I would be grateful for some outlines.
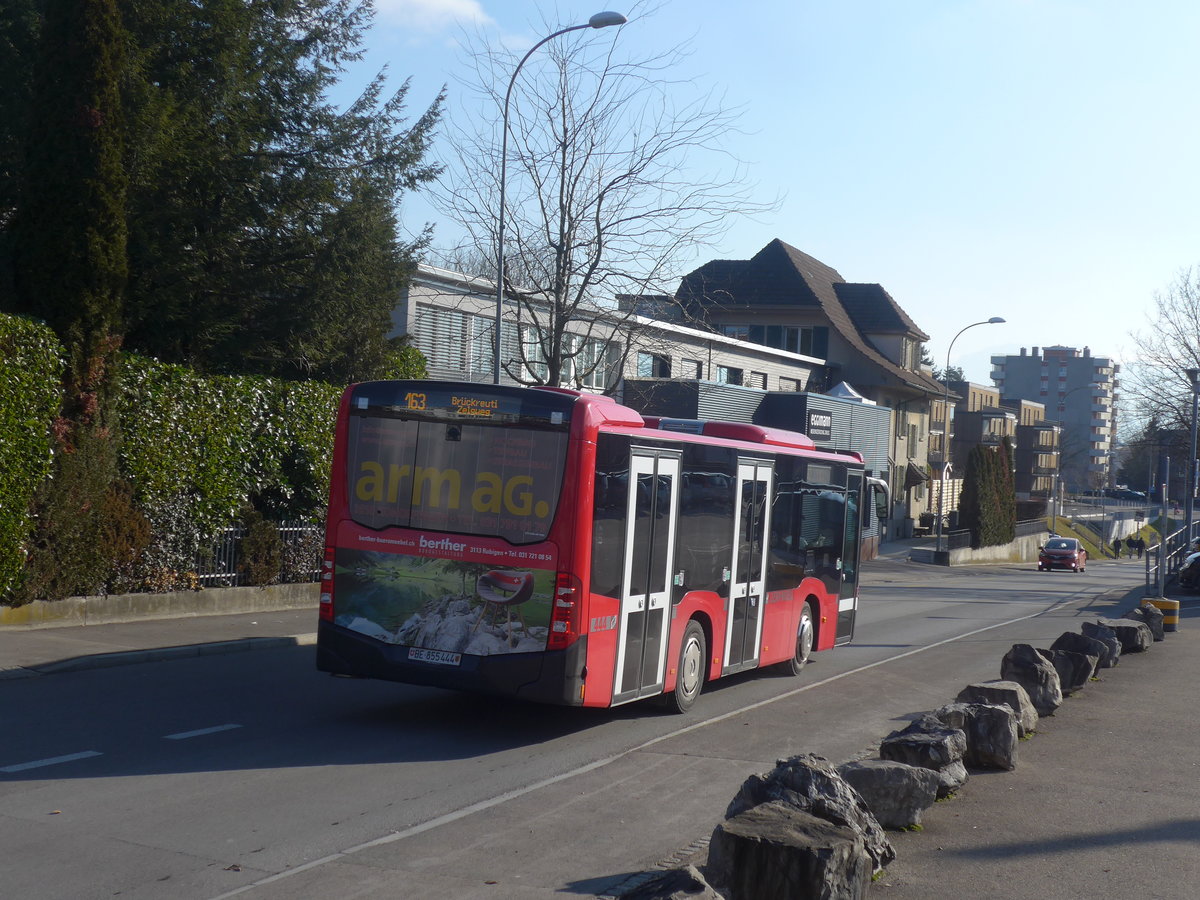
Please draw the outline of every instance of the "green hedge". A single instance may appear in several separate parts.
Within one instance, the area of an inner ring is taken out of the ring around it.
[[[163,511],[182,501],[188,508],[191,521],[205,538],[236,520],[241,509],[254,501],[279,518],[305,518],[320,510],[327,488],[334,419],[341,388],[314,382],[292,383],[257,377],[202,377],[185,368],[136,357],[127,357],[120,376],[118,408],[122,428],[121,471],[133,486],[135,499],[156,526]]]
[[[0,597],[4,596],[19,574],[24,563],[25,543],[31,529],[31,504],[38,486],[50,472],[52,460],[51,426],[61,404],[61,380],[65,365],[64,349],[53,332],[47,327],[24,318],[0,315]]]
[[[342,387],[316,382],[288,382],[258,377],[201,377],[189,369],[123,354],[116,382],[116,411],[119,424],[118,479],[131,492],[132,504],[124,515],[148,522],[152,539],[132,581],[127,564],[119,583],[129,589],[171,589],[187,582],[181,577],[191,570],[197,549],[222,528],[236,522],[250,506],[272,519],[320,519],[327,491],[334,422]],[[0,314],[0,598],[17,603],[30,599],[18,590],[33,523],[33,502],[52,468],[54,423],[60,409],[64,351],[50,330],[29,320]],[[113,525],[135,529],[138,521]],[[107,590],[117,584],[110,575]]]

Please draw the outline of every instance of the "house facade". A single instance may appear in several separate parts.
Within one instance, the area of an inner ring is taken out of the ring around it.
[[[945,390],[921,363],[921,344],[929,338],[880,285],[847,283],[836,270],[776,239],[749,260],[717,260],[684,276],[675,297],[615,297],[612,306],[595,306],[566,327],[573,361],[564,366],[560,385],[605,393],[648,410],[652,392],[685,398],[672,414],[686,418],[689,401],[702,417],[767,423],[802,431],[811,430],[807,411],[823,409],[820,397],[838,386],[840,404],[828,404],[837,433],[826,439],[830,446],[865,448],[869,474],[887,483],[894,503],[888,521],[880,525],[880,536],[902,536],[929,507],[930,408]],[[426,357],[430,378],[491,382],[494,377],[495,292],[492,282],[421,264],[394,309],[391,336],[408,335]],[[502,311],[501,376],[502,383],[546,383],[535,349],[534,324],[521,321],[520,307],[506,298]],[[763,402],[774,394],[807,396],[794,402]]]
[[[810,350],[827,361],[830,382],[845,382],[875,404],[892,410],[889,439],[889,466],[886,474],[894,504],[892,534],[901,533],[929,507],[929,428],[931,404],[941,398],[944,388],[921,363],[922,344],[929,339],[880,284],[848,283],[836,270],[777,238],[748,260],[715,260],[684,276],[676,297],[686,316],[717,332],[764,345]]]
[[[625,378],[652,378],[706,381],[788,392],[825,389],[830,372],[824,359],[781,348],[774,348],[690,326],[682,322],[640,314],[643,310],[597,308],[568,325],[568,341],[577,352],[564,367],[561,386],[610,394],[620,401]],[[426,358],[430,378],[490,382],[494,379],[495,292],[493,283],[421,263],[393,311],[391,337],[408,335]],[[501,383],[510,384],[546,383],[546,369],[533,350],[532,325],[521,322],[517,303],[506,303],[503,310]]]

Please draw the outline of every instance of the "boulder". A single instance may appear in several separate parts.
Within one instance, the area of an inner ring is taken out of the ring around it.
[[[1058,649],[1049,650],[1038,648],[1038,653],[1053,665],[1058,674],[1063,694],[1069,695],[1082,689],[1094,674],[1099,662],[1099,656]]]
[[[1121,652],[1121,642],[1113,630],[1102,623],[1083,622],[1080,629],[1084,635],[1100,641],[1104,644],[1108,652],[1101,660],[1099,668],[1103,669],[1114,667],[1119,664]]]
[[[837,767],[837,771],[862,797],[882,827],[889,829],[901,829],[920,824],[923,811],[934,805],[942,782],[937,773],[925,768],[911,766],[901,762],[882,760],[866,760],[845,763]]]
[[[849,828],[859,835],[875,869],[881,869],[895,858],[895,852],[882,828],[861,796],[845,781],[832,764],[822,757],[811,754],[802,754],[777,762],[775,769],[765,774],[750,775],[726,810],[725,818],[730,819],[753,807],[769,802],[778,801],[843,828]]]
[[[1039,715],[1023,685],[1013,681],[997,680],[970,684],[960,691],[956,698],[958,702],[1002,705],[1007,704],[1017,715],[1019,737],[1025,737],[1036,731]]]
[[[925,714],[903,729],[891,733],[880,743],[880,758],[930,770],[939,774],[938,797],[946,797],[963,784],[968,776],[963,760],[967,745],[965,733],[960,729],[949,727],[932,715]]]
[[[721,894],[706,881],[702,873],[691,865],[681,868],[671,869],[658,873],[632,890],[621,894],[622,900],[722,900]]]
[[[797,897],[862,899],[866,897],[873,873],[873,859],[867,851],[859,834],[851,828],[839,826],[805,812],[786,802],[771,801],[743,811],[719,825],[714,832],[709,851],[709,874],[731,900],[792,900]]]
[[[1059,676],[1052,663],[1042,657],[1031,644],[1014,644],[1001,660],[1001,680],[1014,681],[1024,687],[1039,716],[1050,716],[1062,703],[1063,698]]]
[[[1116,635],[1121,645],[1121,653],[1128,653],[1144,652],[1150,648],[1153,642],[1153,635],[1149,627],[1145,622],[1127,618],[1114,619],[1102,618],[1099,623],[1111,629]]]
[[[1141,606],[1126,612],[1124,617],[1139,621],[1144,622],[1150,630],[1153,637],[1153,641],[1158,642],[1165,640],[1163,611],[1148,602]]]
[[[940,708],[933,713],[943,723],[953,728],[961,729],[966,737],[967,747],[963,762],[968,766],[983,769],[996,769],[1010,771],[1016,768],[1019,731],[1017,715],[1008,704],[964,703],[956,702]]]
[[[1051,644],[1051,650],[1065,650],[1097,657],[1097,666],[1090,677],[1095,677],[1102,666],[1105,659],[1111,652],[1110,646],[1106,642],[1079,632],[1065,632]]]

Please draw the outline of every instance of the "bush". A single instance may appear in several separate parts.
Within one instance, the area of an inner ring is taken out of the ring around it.
[[[51,331],[27,319],[0,314],[0,599],[7,604],[116,590],[163,591],[197,587],[196,555],[253,500],[263,518],[317,522],[323,520],[340,386],[314,382],[287,382],[259,377],[202,377],[188,369],[129,354],[118,354],[118,371],[105,388],[112,396],[98,423],[80,425],[59,417],[63,400],[64,350]],[[255,550],[253,579],[278,579],[281,566],[307,573],[320,555],[319,536],[274,562],[268,537],[260,537]]]
[[[0,597],[6,597],[15,586],[23,567],[33,524],[31,510],[34,497],[53,464],[51,424],[58,412],[61,401],[61,381],[65,363],[63,347],[49,328],[25,318],[0,315]]]
[[[279,580],[283,562],[283,544],[276,524],[265,519],[263,515],[251,507],[243,511],[242,521],[245,532],[241,540],[238,570],[247,584],[257,586],[272,584]]]

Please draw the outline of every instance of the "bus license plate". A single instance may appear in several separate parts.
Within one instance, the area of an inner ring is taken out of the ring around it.
[[[437,664],[456,666],[461,663],[462,654],[445,651],[417,648],[409,648],[408,659]]]

